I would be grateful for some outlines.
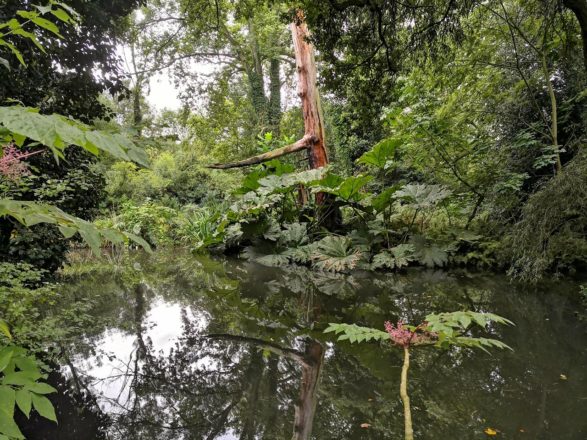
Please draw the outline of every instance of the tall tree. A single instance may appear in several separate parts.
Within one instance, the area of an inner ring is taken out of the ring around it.
[[[294,63],[287,49],[285,30],[280,21],[280,8],[263,0],[218,1],[198,0],[181,0],[167,1],[155,0],[148,5],[145,18],[138,27],[149,36],[151,47],[148,56],[160,59],[159,67],[149,70],[171,67],[184,92],[184,98],[189,101],[199,98],[203,89],[214,83],[216,78],[229,77],[233,83],[243,78],[247,85],[247,95],[253,109],[252,116],[260,132],[278,132],[281,115],[281,73],[283,61]],[[208,80],[210,69],[215,78]],[[186,78],[191,78],[193,82],[186,82]]]

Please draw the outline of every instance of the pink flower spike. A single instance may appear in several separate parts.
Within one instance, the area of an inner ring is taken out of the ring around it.
[[[385,323],[385,328],[389,335],[391,340],[397,345],[405,347],[409,346],[416,334],[411,331],[405,327],[403,321],[399,320],[396,327],[391,322],[387,321]]]
[[[19,180],[22,176],[31,174],[26,164],[23,160],[29,156],[42,152],[40,151],[29,153],[25,153],[16,148],[12,143],[3,148],[2,155],[0,158],[0,174],[13,181]]]
[[[414,331],[410,330],[400,319],[395,327],[390,321],[385,321],[385,329],[389,335],[392,342],[397,345],[403,347],[408,347],[411,345],[415,345],[429,342],[435,339],[436,335],[425,330],[427,323],[421,323]]]

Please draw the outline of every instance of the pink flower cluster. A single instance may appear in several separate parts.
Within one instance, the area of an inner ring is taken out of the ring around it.
[[[423,343],[429,342],[434,338],[435,334],[425,331],[427,325],[426,321],[420,325],[413,331],[406,326],[402,320],[399,320],[396,326],[387,320],[385,323],[385,329],[389,335],[393,343],[399,346],[406,347]]]
[[[22,152],[13,145],[10,144],[3,149],[0,159],[0,174],[6,177],[7,179],[15,181],[24,175],[31,174],[27,166],[22,160],[38,152],[28,153]]]

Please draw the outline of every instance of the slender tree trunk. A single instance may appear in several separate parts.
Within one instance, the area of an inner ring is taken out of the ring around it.
[[[280,66],[280,62],[278,58],[271,58],[270,63],[269,77],[270,85],[270,93],[268,107],[268,117],[269,127],[275,138],[279,137],[280,133],[281,109],[281,89]]]
[[[404,360],[402,369],[401,374],[400,395],[403,403],[404,409],[405,438],[405,440],[414,440],[414,436],[413,432],[411,412],[410,401],[409,396],[407,391],[408,379],[408,374],[410,359],[409,347],[404,347]]]
[[[141,92],[143,79],[143,75],[135,72],[138,72],[136,60],[134,41],[130,46],[131,54],[131,60],[135,74],[135,84],[132,91],[133,117],[133,124],[134,128],[138,131],[138,135],[141,136],[142,127],[143,119],[143,115],[141,105]]]
[[[560,174],[562,171],[562,167],[559,150],[558,135],[558,127],[557,104],[556,95],[550,77],[550,73],[548,68],[545,54],[542,54],[542,67],[551,104],[551,125],[550,130],[553,146],[556,151],[556,174]]]
[[[265,93],[265,88],[263,66],[259,49],[256,28],[251,18],[248,22],[249,40],[249,44],[251,55],[253,62],[252,68],[248,72],[249,86],[250,84],[251,99],[255,112],[257,123],[263,127],[266,123],[267,107],[268,105]]]

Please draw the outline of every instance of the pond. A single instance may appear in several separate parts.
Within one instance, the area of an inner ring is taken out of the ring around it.
[[[578,282],[550,282],[537,287],[513,284],[504,276],[480,273],[415,270],[400,274],[376,274],[364,272],[342,275],[314,272],[304,268],[274,268],[234,259],[216,259],[169,253],[147,257],[137,253],[122,267],[97,270],[68,283],[63,289],[93,299],[87,311],[93,324],[80,330],[62,350],[65,359],[50,379],[60,390],[54,398],[60,424],[40,423],[25,427],[27,439],[285,439],[310,437],[316,439],[403,439],[403,413],[398,391],[402,352],[376,343],[350,344],[323,332],[329,322],[344,322],[382,328],[385,320],[419,322],[430,312],[463,310],[490,311],[511,319],[517,326],[491,329],[491,334],[511,346],[515,351],[485,352],[456,349],[445,351],[423,348],[413,352],[409,386],[416,439],[478,439],[482,438],[584,440],[587,436],[587,336],[585,324],[574,315],[570,295],[578,291]],[[483,432],[488,428],[495,430],[495,437]]]

